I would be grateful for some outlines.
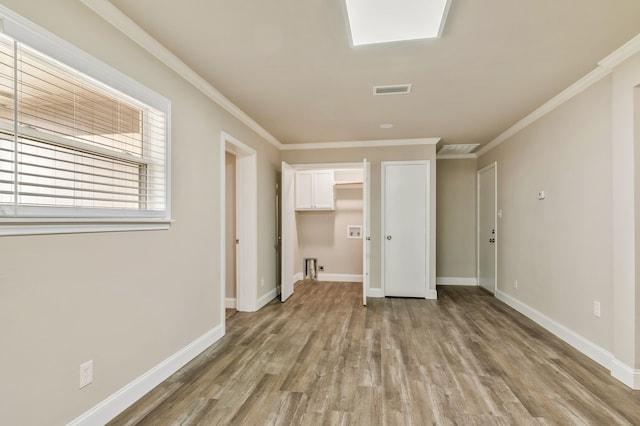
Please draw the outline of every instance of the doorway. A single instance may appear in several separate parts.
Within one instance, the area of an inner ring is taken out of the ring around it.
[[[225,318],[227,319],[237,311],[237,245],[238,241],[236,228],[237,214],[236,168],[236,156],[232,153],[227,151],[225,154],[225,205],[226,207],[225,220],[226,227],[225,232],[225,294]]]
[[[495,295],[497,282],[496,278],[497,264],[497,166],[495,162],[477,171],[477,186],[478,200],[477,213],[478,217],[477,222],[477,227],[478,255],[477,264],[478,286]]]
[[[430,178],[429,161],[393,161],[391,162],[382,162],[382,277],[382,284],[385,296],[426,298],[428,289],[429,229],[429,184]]]
[[[285,301],[293,294],[295,282],[304,279],[303,263],[306,256],[318,260],[318,279],[327,281],[348,282],[362,282],[362,303],[366,306],[366,297],[369,284],[369,243],[369,211],[370,195],[369,186],[370,166],[366,159],[361,163],[305,164],[290,165],[283,161],[281,172],[281,212],[282,222],[279,240],[281,244],[281,301]],[[325,184],[317,187],[313,185],[315,178],[310,176],[322,175],[322,182],[326,182],[326,173],[331,172],[330,193],[335,195],[336,202],[352,203],[348,209],[344,203],[342,208],[325,207],[323,203],[308,203],[322,206],[318,207],[302,205],[306,199],[296,198],[296,192],[303,190],[296,191],[296,176],[299,184],[308,183],[316,195],[320,194],[325,195]],[[359,204],[360,217],[347,223],[347,216],[354,218],[353,203]],[[335,270],[322,270],[323,260],[330,257]],[[349,256],[362,257],[359,271],[351,270],[356,259]],[[336,256],[336,249],[346,250],[348,246],[347,256]],[[350,178],[351,173],[358,171],[359,177]],[[304,242],[319,243],[313,247]],[[357,193],[360,197],[352,197]],[[347,267],[348,271],[340,269]]]
[[[222,131],[220,147],[220,245],[220,254],[221,262],[220,267],[221,307],[222,323],[225,323],[225,311],[227,296],[226,292],[227,272],[227,246],[231,240],[236,246],[235,278],[236,286],[236,310],[246,312],[254,312],[257,308],[257,156],[256,151],[230,135]],[[227,152],[235,157],[235,237],[227,235],[227,192],[226,164]]]

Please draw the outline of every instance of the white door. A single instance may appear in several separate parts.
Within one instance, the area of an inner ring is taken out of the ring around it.
[[[428,237],[429,161],[413,161],[411,162],[382,162],[382,188],[383,240],[382,244],[383,268],[383,285],[385,296],[410,297],[426,298],[427,294]]]
[[[478,171],[477,175],[478,195],[478,227],[477,231],[478,245],[478,285],[494,294],[496,287],[496,269],[497,231],[496,220],[497,216],[496,175],[496,164],[494,163]]]
[[[370,165],[365,158],[363,164],[363,283],[362,287],[363,299],[363,305],[367,306],[367,290],[370,286]]]
[[[295,194],[294,189],[294,169],[286,163],[282,161],[281,180],[281,212],[282,216],[281,243],[281,301],[285,301],[293,294],[294,290],[294,252],[295,237],[294,235],[295,221],[294,198]]]

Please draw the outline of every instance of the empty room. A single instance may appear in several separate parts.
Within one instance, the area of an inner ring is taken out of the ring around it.
[[[328,424],[357,425],[490,424],[640,424],[640,2],[633,0],[542,1],[538,0],[323,0],[262,2],[205,0],[0,0],[0,366],[0,425]]]

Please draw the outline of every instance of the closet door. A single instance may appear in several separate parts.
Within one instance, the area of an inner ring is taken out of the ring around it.
[[[429,163],[425,161],[414,161],[410,162],[382,162],[383,212],[383,239],[382,243],[383,259],[383,285],[385,296],[426,298],[427,294],[428,260],[428,238]]]

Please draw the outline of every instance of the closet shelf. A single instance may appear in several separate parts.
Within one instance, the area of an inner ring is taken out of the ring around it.
[[[341,188],[342,189],[355,189],[362,188],[363,181],[342,181],[340,182],[335,182],[333,186],[337,189]]]

